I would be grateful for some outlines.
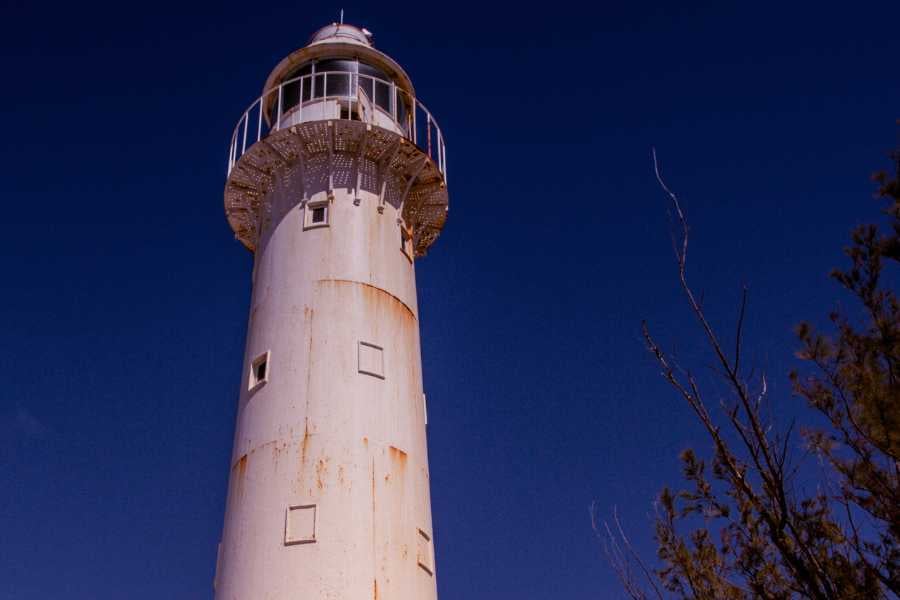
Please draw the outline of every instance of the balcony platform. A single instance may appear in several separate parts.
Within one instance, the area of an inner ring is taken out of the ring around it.
[[[302,122],[270,133],[265,137],[234,153],[225,188],[225,213],[237,239],[252,252],[256,249],[260,218],[268,208],[262,204],[279,171],[299,164],[304,170],[304,177],[311,193],[323,189],[345,188],[349,190],[369,192],[377,197],[378,211],[382,212],[385,204],[389,204],[398,210],[407,226],[412,228],[415,256],[423,256],[442,230],[447,217],[448,197],[445,176],[429,150],[421,148],[402,134],[362,121],[343,119]]]

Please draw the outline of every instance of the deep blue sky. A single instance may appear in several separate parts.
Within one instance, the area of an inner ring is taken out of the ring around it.
[[[605,3],[545,6],[395,2],[344,4],[348,21],[373,30],[376,45],[404,65],[447,136],[451,219],[429,256],[417,263],[439,589],[442,600],[615,599],[620,591],[589,528],[588,507],[595,499],[606,515],[617,505],[633,539],[651,555],[651,503],[662,484],[678,484],[677,451],[704,440],[683,404],[664,386],[640,339],[640,320],[647,319],[662,341],[703,365],[673,268],[665,201],[652,178],[647,151],[657,146],[668,182],[681,194],[693,226],[692,273],[716,324],[731,327],[741,283],[750,285],[749,352],[756,365],[767,370],[781,412],[797,412],[784,375],[792,365],[792,325],[802,318],[821,319],[838,297],[828,277],[854,224],[879,218],[869,178],[897,142],[900,3],[875,3]],[[0,29],[0,161],[3,249],[0,260],[0,599],[209,599],[223,511],[248,303],[251,257],[234,239],[223,217],[222,194],[230,131],[274,64],[338,14],[339,3],[163,3],[3,2]]]

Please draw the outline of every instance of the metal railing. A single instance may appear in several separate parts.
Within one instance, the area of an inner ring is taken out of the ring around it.
[[[249,107],[240,118],[232,135],[228,158],[228,175],[243,154],[254,144],[276,131],[304,122],[339,119],[364,121],[397,132],[413,143],[435,163],[446,180],[446,150],[442,133],[433,116],[421,102],[392,82],[361,74],[346,72],[325,72],[305,75],[288,80],[269,90]]]

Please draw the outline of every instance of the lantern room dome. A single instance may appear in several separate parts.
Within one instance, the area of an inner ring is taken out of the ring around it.
[[[372,34],[368,30],[341,23],[333,23],[321,28],[312,35],[309,41],[309,45],[325,42],[332,43],[336,42],[355,43],[371,47],[371,40]]]
[[[307,45],[294,51],[280,62],[272,71],[266,81],[263,89],[265,93],[297,75],[297,71],[313,61],[330,59],[337,60],[353,60],[364,63],[379,70],[382,78],[393,82],[404,91],[414,96],[415,92],[409,77],[400,65],[388,56],[375,48],[372,43],[372,34],[364,28],[342,23],[332,23],[321,28],[312,35]]]

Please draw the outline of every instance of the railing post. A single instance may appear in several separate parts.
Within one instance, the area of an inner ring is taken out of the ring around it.
[[[303,76],[300,80],[299,99],[299,106],[298,111],[299,117],[299,121],[302,122],[302,116],[304,97],[304,82],[307,76]]]
[[[391,81],[389,104],[389,109],[391,113],[392,118],[395,124],[400,125],[398,118],[397,106],[396,99],[396,87],[395,82]]]
[[[322,108],[321,118],[343,120],[342,114],[343,102],[347,103],[348,119],[352,120],[354,107],[362,120],[363,90],[361,82],[371,82],[369,92],[365,92],[371,111],[366,117],[373,118],[378,105],[379,89],[375,79],[352,72],[334,72],[329,74],[347,78],[349,89],[343,94],[328,94],[328,72],[311,74],[299,77],[299,106],[297,110],[299,121],[303,121],[303,106],[308,80],[311,99],[315,97],[321,80],[320,104]],[[435,162],[446,183],[447,177],[446,145],[440,128],[428,110],[393,81],[384,81],[384,85],[389,86],[388,110],[395,124],[407,139],[418,145],[418,110],[422,111],[426,118],[425,145],[426,157]],[[249,129],[249,123],[254,107],[258,110],[256,138],[250,140],[250,147],[263,139],[262,124],[264,117],[269,120],[267,105],[268,97],[276,91],[271,88],[244,112],[233,132],[227,164],[229,177],[240,158],[246,153],[248,145],[247,140],[252,134]],[[277,106],[274,130],[279,132],[285,113],[284,81],[277,87]],[[401,94],[407,94],[410,100],[404,120],[400,119],[400,103],[404,101]],[[334,100],[338,115],[328,114],[326,107],[329,99]],[[270,125],[267,135],[273,130]]]
[[[261,138],[261,134],[262,120],[265,102],[266,95],[264,94],[262,98],[259,101],[258,112],[259,110],[258,119],[257,137],[256,139],[257,143]]]
[[[282,115],[282,103],[283,89],[283,85],[279,85],[278,92],[277,118],[276,121],[276,131],[280,130],[280,123]]]
[[[249,115],[249,111],[244,114],[243,140],[242,143],[242,149],[241,154],[246,153],[246,145],[248,129]]]

